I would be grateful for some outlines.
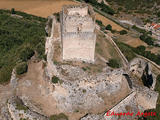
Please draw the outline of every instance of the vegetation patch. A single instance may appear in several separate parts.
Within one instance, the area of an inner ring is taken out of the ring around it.
[[[28,47],[24,47],[20,53],[20,54],[19,58],[23,61],[26,61],[30,59],[34,54],[34,52],[32,48]]]
[[[133,50],[133,48],[126,44],[118,41],[117,40],[115,41],[118,46],[127,59],[129,61],[130,61],[136,57],[136,55]]]
[[[111,32],[112,28],[112,27],[109,23],[106,27],[106,30],[110,30]]]
[[[154,42],[153,38],[145,34],[141,35],[140,34],[140,39],[149,45],[153,45],[154,43]]]
[[[23,103],[22,100],[18,99],[15,100],[16,105],[16,109],[20,110],[24,110],[24,111],[28,110],[28,106],[27,108]]]
[[[61,114],[55,115],[50,116],[49,120],[69,120],[67,116],[63,113],[59,113]]]
[[[52,83],[57,83],[61,80],[56,76],[53,76],[52,79]]]
[[[122,30],[118,33],[120,33],[120,35],[124,35],[128,33],[127,32],[126,30]]]
[[[109,63],[107,63],[108,65],[109,66],[113,68],[119,68],[120,66],[120,65],[117,59],[109,59]]]
[[[80,1],[86,1],[84,2],[89,3],[96,8],[102,11],[111,15],[114,15],[115,13],[115,12],[112,8],[107,5],[102,1],[101,3],[97,2],[97,0],[77,0]]]
[[[22,62],[24,63],[21,63],[16,66],[16,71],[17,75],[20,75],[27,72],[28,68],[28,66],[26,62]]]
[[[58,12],[59,13],[54,13],[55,16],[57,21],[60,22],[60,13]]]
[[[16,11],[12,9],[13,10],[1,10],[0,8],[0,59],[0,82],[1,84],[9,81],[10,79],[13,68],[17,65],[17,62],[27,61],[33,55],[35,51],[37,52],[37,56],[41,59],[45,59],[45,38],[46,34],[45,29],[45,23],[47,19],[28,14],[22,12]],[[23,17],[22,18],[14,17],[11,16],[11,12],[12,13],[15,12],[15,15],[19,15]]]

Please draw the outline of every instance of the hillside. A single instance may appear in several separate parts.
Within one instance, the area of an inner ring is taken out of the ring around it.
[[[144,23],[154,21],[154,22],[158,22],[160,21],[159,16],[160,18],[160,11],[159,9],[160,5],[160,1],[158,0],[106,0],[110,5],[116,12],[116,13],[120,18],[127,17],[125,18],[129,17],[125,15],[128,15],[134,17],[138,17],[142,19]]]
[[[15,11],[16,15],[7,10],[0,10],[0,83],[8,82],[10,79],[11,73],[14,67],[19,64],[23,62],[27,62],[28,59],[33,56],[36,51],[38,53],[36,57],[43,58],[44,56],[44,48],[45,40],[44,38],[46,34],[45,31],[45,23],[46,19],[44,18],[34,16],[26,14],[26,13]]]

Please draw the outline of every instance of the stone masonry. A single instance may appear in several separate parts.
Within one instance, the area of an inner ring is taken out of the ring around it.
[[[62,47],[63,45],[63,60],[77,60],[81,61],[94,62],[95,46],[96,41],[95,26],[95,16],[92,8],[89,6],[85,4],[81,4],[81,5],[64,6],[62,10],[61,25]]]

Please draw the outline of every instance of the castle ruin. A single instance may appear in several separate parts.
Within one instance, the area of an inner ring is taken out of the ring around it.
[[[95,17],[93,9],[89,6],[85,4],[82,4],[80,5],[64,6],[62,10],[61,27],[62,46],[63,52],[62,51],[63,56],[63,60],[77,60],[90,62],[94,62],[95,46],[96,41],[95,26]]]

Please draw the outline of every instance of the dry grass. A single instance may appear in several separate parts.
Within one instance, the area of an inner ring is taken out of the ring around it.
[[[158,47],[149,47],[145,50],[150,51],[155,54],[160,54],[160,48]]]
[[[78,4],[74,2],[69,0],[1,0],[0,3],[0,8],[3,9],[8,9],[15,8],[16,10],[23,11],[27,13],[43,17],[47,17],[51,15],[53,13],[59,12],[62,8],[63,5]]]
[[[0,9],[8,9],[15,8],[15,10],[21,11],[38,16],[45,17],[47,17],[54,13],[60,12],[62,8],[63,5],[80,4],[71,0],[0,0]],[[113,28],[114,29],[118,31],[122,30],[123,28],[120,26],[116,24],[110,20],[97,13],[96,15],[96,19],[101,20],[105,26],[106,25],[111,24]]]
[[[146,43],[139,39],[139,35],[136,35],[136,33],[133,33],[129,31],[127,35],[121,35],[117,34],[115,35],[118,39],[118,40],[127,44],[133,47],[137,47],[141,45],[146,46],[147,48],[148,45]]]
[[[108,39],[106,39],[104,35],[98,31],[96,31],[97,35],[96,46],[96,54],[99,54],[107,60],[112,59],[117,59],[120,63],[121,65],[122,63],[122,61],[119,55],[114,47]]]
[[[120,31],[124,29],[125,28],[123,28],[112,21],[97,13],[96,14],[96,19],[103,21],[102,22],[105,26],[109,24],[111,25],[113,30],[115,30]]]

